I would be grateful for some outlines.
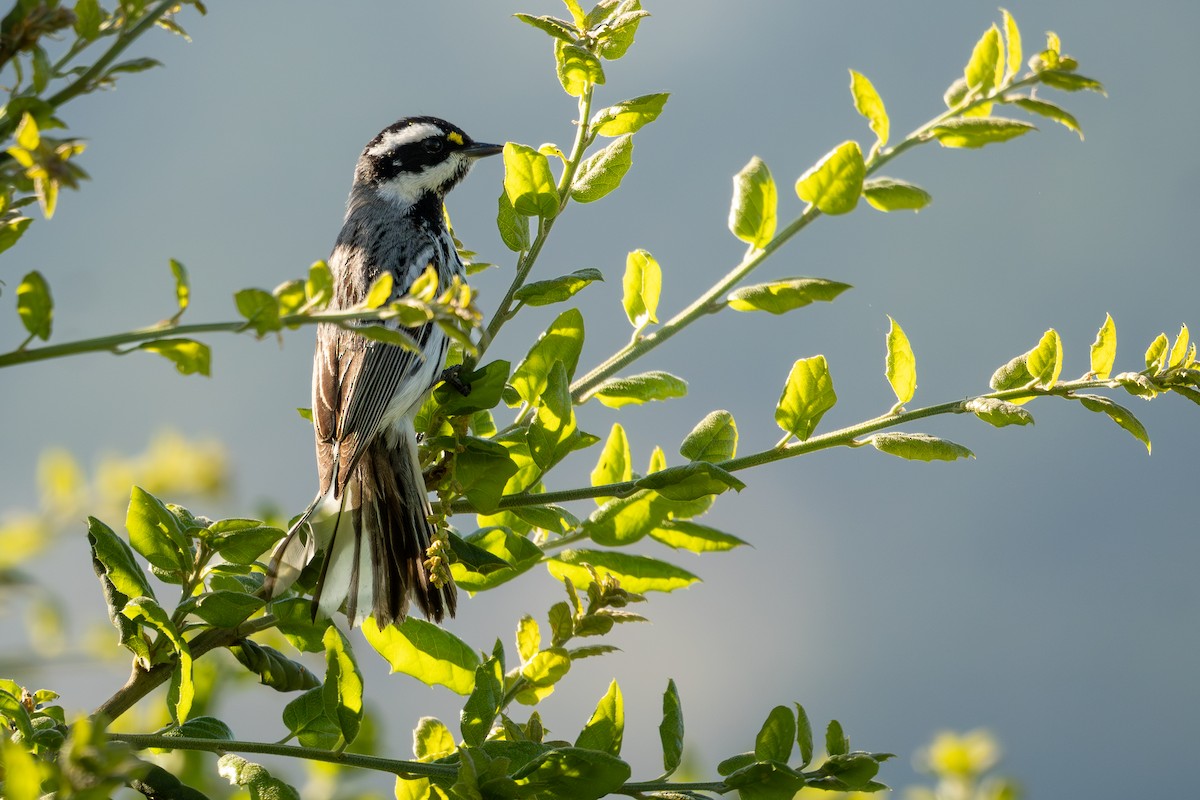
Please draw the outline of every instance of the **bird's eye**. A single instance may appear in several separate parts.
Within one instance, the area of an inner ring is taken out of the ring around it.
[[[422,144],[423,148],[427,153],[434,154],[439,153],[443,150],[444,146],[443,140],[435,138],[426,140]]]

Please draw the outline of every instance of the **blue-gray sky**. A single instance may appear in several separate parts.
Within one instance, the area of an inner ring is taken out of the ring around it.
[[[901,462],[869,449],[819,454],[753,471],[741,496],[723,497],[705,520],[754,543],[728,556],[674,556],[705,582],[648,604],[653,626],[627,626],[614,637],[623,653],[581,663],[543,711],[556,737],[572,738],[614,675],[627,696],[627,746],[638,777],[654,775],[660,694],[670,676],[680,685],[691,745],[708,761],[747,749],[771,705],[802,701],[816,721],[838,716],[858,747],[904,754],[882,777],[896,786],[911,780],[906,756],[940,728],[992,727],[1007,748],[1006,768],[1040,797],[1124,798],[1187,778],[1200,710],[1194,455],[1200,443],[1197,408],[1172,396],[1148,404],[1119,396],[1140,414],[1154,440],[1154,456],[1103,417],[1063,403],[1033,403],[1036,427],[996,430],[972,419],[932,419],[913,429],[968,444],[979,458],[947,465]],[[669,369],[690,381],[689,398],[616,412],[588,405],[580,424],[601,435],[620,419],[642,464],[656,443],[672,453],[693,424],[715,407],[736,415],[744,453],[775,443],[774,403],[794,359],[825,353],[841,401],[822,423],[824,430],[885,412],[892,399],[882,373],[887,314],[903,324],[917,355],[919,405],[983,392],[992,370],[1054,327],[1063,335],[1068,376],[1087,371],[1087,348],[1108,311],[1120,332],[1119,369],[1138,369],[1150,339],[1196,319],[1196,149],[1187,145],[1199,122],[1191,73],[1200,5],[1013,0],[1029,54],[1050,28],[1110,96],[1064,96],[1088,139],[1042,120],[1038,134],[978,152],[920,148],[886,170],[929,189],[935,202],[920,214],[883,215],[865,207],[847,217],[821,219],[761,269],[761,277],[816,275],[854,284],[839,300],[780,318],[725,312],[651,354],[638,369]],[[329,3],[264,1],[182,16],[192,44],[159,32],[135,47],[167,64],[70,106],[65,121],[90,144],[81,162],[94,178],[0,261],[6,283],[35,267],[49,278],[57,305],[54,338],[63,341],[157,321],[173,311],[168,257],[185,262],[193,278],[193,321],[230,318],[234,290],[277,285],[327,255],[339,227],[354,160],[364,143],[398,116],[444,115],[480,140],[569,144],[575,107],[555,81],[548,37],[511,19],[511,12],[562,13],[557,3]],[[610,65],[598,106],[656,90],[673,93],[661,120],[637,135],[633,169],[619,192],[560,220],[536,278],[594,266],[608,277],[578,297],[589,323],[583,365],[593,365],[630,336],[620,305],[620,275],[628,250],[648,248],[664,267],[663,310],[677,311],[737,261],[743,246],[725,230],[732,176],[754,154],[766,159],[781,188],[781,217],[799,214],[794,178],[839,141],[871,135],[849,102],[848,67],[868,75],[888,104],[895,136],[933,116],[979,35],[1000,16],[992,3],[758,2],[728,3],[659,0],[627,58]],[[182,377],[153,356],[97,356],[6,370],[0,376],[8,423],[0,509],[29,506],[37,453],[64,444],[88,462],[104,451],[138,451],[162,426],[227,442],[238,485],[225,514],[248,513],[265,498],[299,511],[315,489],[310,433],[293,408],[308,405],[311,332],[272,341],[216,337],[212,378]],[[502,165],[483,162],[449,203],[460,237],[499,267],[477,280],[485,311],[493,308],[512,271],[493,224]],[[559,590],[551,578],[534,576],[464,605],[454,631],[481,650],[510,633],[521,613],[541,615]],[[365,644],[358,649],[401,756],[419,715],[455,720],[459,698],[391,677]],[[103,617],[84,551],[61,550],[79,613]],[[514,361],[560,308],[525,312],[491,351]],[[234,726],[241,738],[278,738],[277,697],[251,694],[262,709]],[[101,699],[107,683],[66,696],[82,710]],[[14,313],[0,315],[0,342],[22,339]],[[584,478],[596,458],[589,450],[560,479]]]

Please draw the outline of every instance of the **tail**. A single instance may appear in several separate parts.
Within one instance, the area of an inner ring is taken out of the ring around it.
[[[375,438],[363,453],[346,483],[341,497],[335,499],[333,489],[316,499],[275,550],[267,571],[266,591],[271,597],[289,587],[320,546],[326,555],[313,596],[313,615],[319,608],[330,615],[345,603],[345,613],[353,628],[369,613],[381,628],[404,620],[412,597],[426,618],[439,623],[456,611],[456,591],[453,584],[435,585],[424,562],[435,531],[427,516],[431,513],[411,422]]]

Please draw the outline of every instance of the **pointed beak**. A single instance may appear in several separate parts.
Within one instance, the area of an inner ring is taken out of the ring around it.
[[[503,151],[504,145],[481,143],[475,142],[459,151],[462,154],[470,158],[479,158],[498,154]]]

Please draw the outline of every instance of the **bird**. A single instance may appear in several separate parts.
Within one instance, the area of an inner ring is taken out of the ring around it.
[[[314,619],[320,610],[330,615],[342,606],[352,628],[369,614],[380,629],[405,620],[412,599],[427,619],[439,623],[456,611],[456,591],[451,579],[434,580],[425,560],[435,529],[419,457],[414,419],[424,397],[441,375],[450,340],[433,322],[403,330],[421,347],[419,353],[363,336],[350,327],[318,323],[311,392],[319,487],[316,497],[273,551],[263,586],[268,599],[285,591],[320,550],[324,556],[310,609]],[[474,142],[461,128],[436,117],[413,115],[386,127],[365,146],[356,164],[344,222],[328,261],[335,289],[329,310],[344,310],[360,304],[377,278],[390,271],[395,301],[432,265],[443,288],[465,271],[444,215],[444,197],[464,178],[477,159],[502,152],[503,145]]]

